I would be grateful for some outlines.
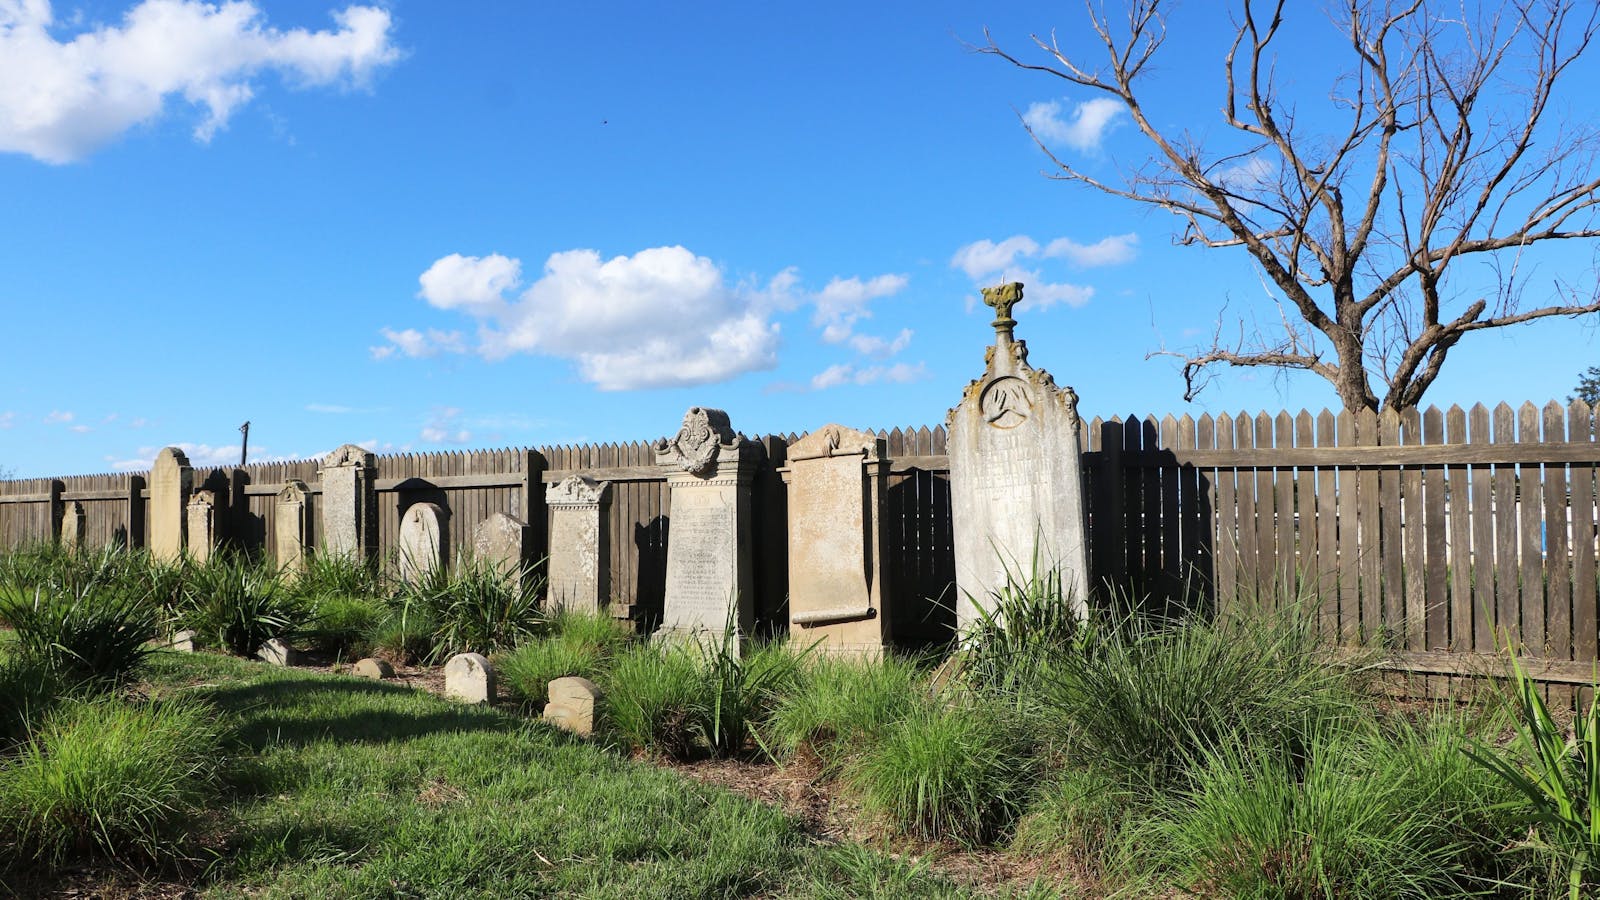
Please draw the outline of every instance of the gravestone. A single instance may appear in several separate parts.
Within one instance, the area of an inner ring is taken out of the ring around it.
[[[274,537],[277,566],[286,576],[291,578],[303,572],[306,566],[307,526],[308,521],[306,512],[308,489],[303,482],[290,479],[276,495],[274,514]]]
[[[269,664],[282,667],[298,665],[302,659],[302,654],[281,639],[275,638],[267,641],[257,650],[256,656]]]
[[[203,489],[193,493],[186,507],[186,539],[189,555],[193,561],[203,564],[208,561],[215,546],[216,536],[216,498],[214,492]]]
[[[376,680],[388,679],[394,677],[394,670],[390,663],[380,659],[368,657],[360,660],[354,664],[351,670],[351,674],[358,677]]]
[[[595,613],[604,609],[609,600],[609,530],[607,526],[607,513],[610,502],[609,482],[598,482],[586,476],[574,475],[547,489],[546,502],[551,514],[548,580],[552,607]]]
[[[1036,549],[1041,570],[1058,569],[1065,594],[1080,615],[1086,613],[1088,588],[1085,512],[1076,392],[1058,387],[1049,374],[1028,365],[1026,343],[1013,337],[1012,308],[1023,299],[1023,285],[1016,283],[983,290],[984,302],[996,310],[996,343],[987,349],[985,374],[969,384],[959,405],[949,411],[947,420],[957,592],[957,624],[964,630],[980,620],[979,609],[987,609],[991,593],[1006,585],[1008,571],[1019,578],[1029,577]]]
[[[440,567],[446,558],[447,531],[444,526],[444,514],[440,507],[430,502],[415,502],[403,514],[399,532],[399,569],[401,578],[405,583],[416,584]]]
[[[884,605],[884,525],[882,517],[890,462],[886,458],[886,441],[872,434],[830,424],[789,446],[786,466],[779,471],[788,486],[790,639],[803,647],[815,646],[823,652],[880,657],[889,636],[889,622]]]
[[[182,629],[173,633],[167,642],[166,649],[177,652],[191,653],[195,651],[195,641],[197,634],[191,629]]]
[[[497,572],[502,578],[507,586],[513,589],[520,585],[527,554],[528,528],[521,520],[503,513],[495,513],[479,523],[474,532],[473,552],[475,561]]]
[[[193,472],[183,451],[175,447],[166,447],[157,454],[148,482],[149,498],[146,505],[147,527],[147,545],[153,559],[171,562],[182,558],[185,546],[184,535],[186,508],[193,486]]]
[[[60,529],[59,544],[62,551],[70,554],[76,552],[82,545],[85,532],[86,515],[80,501],[71,501],[65,504]]]
[[[578,676],[569,676],[552,680],[548,686],[548,701],[543,712],[543,718],[557,727],[581,736],[590,736],[594,731],[596,703],[603,695],[600,688],[589,679]]]
[[[378,541],[376,511],[377,507],[375,481],[376,456],[356,445],[346,444],[329,454],[324,460],[319,475],[321,482],[321,539],[324,551],[331,555],[367,561],[375,557]]]
[[[493,667],[485,657],[476,653],[463,653],[452,657],[444,667],[445,683],[445,696],[473,704],[493,703],[496,692],[496,679]]]
[[[663,620],[654,637],[658,640],[699,640],[702,635],[717,643],[731,621],[737,646],[749,632],[753,617],[753,575],[751,559],[750,489],[754,468],[749,443],[733,432],[726,412],[694,406],[687,412],[678,435],[655,446],[657,465],[664,469],[671,496]]]

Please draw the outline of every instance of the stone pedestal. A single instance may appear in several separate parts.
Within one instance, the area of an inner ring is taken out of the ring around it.
[[[445,563],[447,533],[443,510],[435,504],[428,502],[412,503],[403,514],[399,531],[398,562],[401,579],[407,583],[414,584],[426,578]]]
[[[201,490],[194,493],[186,507],[186,539],[189,557],[195,562],[203,564],[208,561],[216,545],[216,496],[211,490]]]
[[[81,548],[85,532],[86,517],[82,504],[78,501],[71,501],[64,504],[59,536],[59,547],[65,553],[75,553]]]
[[[307,539],[307,506],[308,488],[303,482],[292,480],[286,483],[276,496],[274,514],[274,540],[277,566],[287,577],[296,577],[305,570]]]
[[[790,639],[802,647],[815,647],[821,652],[880,657],[888,641],[889,623],[884,605],[883,563],[884,529],[882,517],[888,471],[885,441],[867,433],[829,424],[788,447],[787,466],[779,471],[788,487]]]
[[[1082,614],[1087,611],[1088,582],[1085,512],[1076,393],[1057,386],[1049,374],[1028,365],[1026,344],[1013,338],[1012,307],[1022,299],[1022,285],[1015,283],[983,291],[985,302],[997,310],[995,344],[987,349],[985,373],[967,387],[959,405],[950,411],[947,418],[959,627],[966,629],[979,619],[979,607],[988,608],[991,593],[1005,586],[1008,572],[1022,580],[1030,575],[1036,551],[1040,570],[1058,569],[1066,598]]]
[[[514,589],[520,588],[527,556],[528,526],[520,520],[504,513],[495,513],[481,522],[474,531],[473,558],[476,563],[491,569],[500,575],[508,587]]]
[[[726,412],[696,407],[690,409],[677,436],[656,446],[657,463],[665,470],[670,492],[670,513],[663,621],[655,636],[659,640],[705,640],[719,643],[731,622],[740,642],[753,625],[753,574],[751,562],[750,486],[754,468],[748,443],[732,431]]]
[[[610,553],[607,515],[610,504],[610,485],[584,476],[572,476],[546,490],[546,502],[551,514],[548,581],[550,608],[598,613],[609,603],[609,573]]]
[[[193,489],[193,472],[184,452],[175,447],[166,447],[157,454],[148,482],[149,498],[145,508],[147,520],[147,545],[152,557],[159,561],[173,562],[181,558],[185,547],[184,535],[186,507]]]
[[[322,491],[319,503],[321,510],[321,539],[323,551],[333,556],[349,557],[369,563],[378,551],[375,478],[376,456],[358,446],[347,443],[327,456],[319,472]]]

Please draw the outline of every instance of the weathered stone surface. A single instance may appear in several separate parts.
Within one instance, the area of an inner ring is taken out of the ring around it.
[[[186,541],[190,558],[196,562],[201,563],[208,561],[216,544],[216,496],[211,490],[200,490],[193,493],[186,507]]]
[[[494,668],[484,656],[476,653],[463,653],[450,658],[445,667],[445,696],[472,704],[493,703],[496,693],[496,678]]]
[[[147,530],[147,544],[152,558],[163,561],[176,561],[182,557],[185,546],[184,538],[186,507],[193,488],[193,471],[182,449],[167,446],[157,454],[148,481],[149,499],[146,504]]]
[[[551,680],[548,690],[548,700],[543,713],[543,718],[556,726],[582,736],[589,736],[594,732],[596,703],[604,694],[595,683],[583,677],[570,676]]]
[[[350,671],[353,676],[377,680],[381,680],[394,677],[393,667],[386,661],[375,658],[364,658],[355,663]]]
[[[322,491],[319,501],[322,528],[320,537],[324,552],[337,556],[370,559],[377,551],[377,535],[375,473],[375,455],[356,445],[346,444],[329,454],[324,460],[319,473]]]
[[[300,663],[302,656],[300,652],[290,646],[283,640],[274,638],[263,644],[257,651],[257,657],[270,664],[280,666],[292,666]]]
[[[65,503],[59,534],[59,545],[62,551],[73,554],[82,546],[85,530],[86,518],[84,508],[78,500]]]
[[[753,572],[751,562],[750,486],[754,468],[748,443],[733,432],[723,411],[694,407],[689,410],[678,435],[656,446],[657,463],[665,471],[671,495],[663,621],[655,636],[659,640],[697,640],[702,634],[712,641],[719,641],[731,620],[740,641],[749,632],[753,617]]]
[[[883,652],[889,633],[889,618],[884,607],[883,525],[882,515],[889,467],[884,439],[831,423],[789,446],[786,466],[779,471],[788,485],[790,640],[823,652],[876,656]]]
[[[546,502],[551,513],[548,577],[550,601],[554,607],[592,612],[601,611],[609,601],[609,529],[606,522],[610,503],[609,483],[574,475],[549,488],[546,494]]]
[[[1026,344],[1013,338],[1012,307],[1022,299],[1021,283],[984,290],[984,302],[997,310],[995,344],[987,350],[985,373],[966,388],[961,403],[948,413],[948,449],[951,471],[952,521],[956,566],[958,624],[965,629],[977,621],[979,607],[1006,582],[1006,570],[1027,578],[1037,549],[1040,566],[1058,569],[1068,600],[1083,614],[1088,590],[1085,513],[1076,393],[1057,387],[1049,374],[1028,365]]]
[[[520,581],[528,553],[527,547],[529,528],[521,520],[503,513],[496,513],[481,521],[474,531],[473,552],[476,563],[491,568],[500,574],[508,586],[516,586]]]
[[[308,486],[297,480],[289,480],[276,496],[274,514],[274,543],[278,568],[288,577],[293,577],[304,571],[306,565],[307,533],[307,508]]]
[[[445,528],[443,510],[435,504],[428,502],[412,503],[403,515],[399,532],[398,559],[400,574],[403,581],[414,584],[438,569],[445,562],[447,533]]]
[[[173,633],[169,639],[165,649],[177,652],[194,652],[196,633],[188,628]]]

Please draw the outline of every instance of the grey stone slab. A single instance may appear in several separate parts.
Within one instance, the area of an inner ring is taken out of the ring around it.
[[[473,704],[493,703],[496,693],[496,676],[494,668],[487,658],[477,653],[463,653],[452,657],[444,667],[445,683],[445,695],[450,698]]]
[[[387,661],[375,658],[364,658],[352,665],[351,674],[358,677],[376,680],[381,680],[394,677],[394,669]]]
[[[345,444],[324,459],[319,475],[322,490],[319,505],[321,512],[321,540],[323,551],[335,556],[370,560],[377,551],[376,490],[375,482],[376,456],[357,445]]]
[[[1008,574],[1027,578],[1037,549],[1041,568],[1059,570],[1067,599],[1081,614],[1087,609],[1088,581],[1085,508],[1076,393],[1070,388],[1059,388],[1048,373],[1028,365],[1026,343],[1015,339],[1011,308],[1023,299],[1021,283],[984,290],[985,303],[997,309],[995,344],[987,349],[985,373],[967,387],[960,403],[948,413],[948,449],[951,471],[952,523],[956,566],[958,623],[964,630],[974,624],[993,593],[1005,586]]]
[[[670,494],[667,565],[663,619],[655,639],[720,642],[731,621],[737,647],[753,624],[753,583],[750,498],[754,467],[749,443],[733,432],[726,412],[694,406],[688,411],[678,435],[656,446],[657,463],[666,473]]]
[[[65,504],[59,533],[59,546],[65,553],[74,553],[82,547],[86,524],[86,514],[80,501],[70,501]]]
[[[276,561],[279,568],[287,577],[293,578],[305,570],[308,538],[307,530],[308,522],[307,511],[309,490],[306,484],[296,480],[289,480],[276,496],[274,514],[274,542],[276,550]]]
[[[217,522],[215,494],[209,490],[199,490],[192,494],[186,508],[186,521],[185,526],[187,550],[191,559],[202,564],[209,560],[215,548],[217,539],[216,528]]]
[[[610,504],[610,484],[576,474],[549,488],[545,495],[551,518],[548,570],[549,596],[552,607],[599,613],[609,601],[609,572],[610,554],[607,516]]]
[[[147,528],[147,545],[153,559],[170,562],[181,559],[185,548],[185,527],[186,507],[193,488],[193,471],[185,454],[178,447],[165,447],[157,454],[148,481],[149,499],[146,506]]]
[[[478,524],[474,531],[473,557],[476,562],[497,572],[509,587],[519,586],[528,555],[529,527],[519,519],[503,513],[495,513]]]
[[[408,507],[402,517],[399,533],[398,560],[400,574],[403,581],[414,585],[443,566],[447,558],[445,516],[441,507],[429,502],[417,502]]]
[[[889,469],[885,441],[872,434],[830,423],[788,447],[787,464],[780,472],[788,486],[790,639],[798,644],[830,653],[881,656],[889,636],[889,617],[882,600],[885,596],[883,554],[885,540],[882,513]]]

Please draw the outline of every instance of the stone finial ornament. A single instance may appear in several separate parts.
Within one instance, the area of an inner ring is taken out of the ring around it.
[[[728,414],[722,410],[695,406],[686,412],[680,431],[673,438],[662,441],[655,449],[658,455],[696,476],[704,476],[715,469],[719,451],[722,447],[736,445],[740,439],[732,430]]]
[[[609,493],[610,483],[598,481],[588,476],[580,475],[573,475],[548,488],[546,494],[546,504],[590,504],[603,502]]]
[[[1011,339],[1016,322],[1011,315],[1011,309],[1023,299],[1023,284],[1018,281],[993,287],[982,289],[984,303],[996,310],[996,318],[993,323],[997,333],[1007,339]]]

